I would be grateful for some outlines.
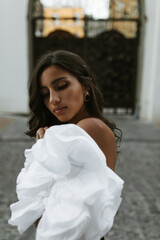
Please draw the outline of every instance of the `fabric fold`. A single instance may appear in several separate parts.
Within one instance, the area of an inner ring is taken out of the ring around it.
[[[121,193],[123,186],[123,180],[110,169],[106,165],[106,160],[105,156],[94,140],[82,129],[76,125],[72,124],[54,126],[47,129],[43,139],[38,140],[31,148],[25,151],[26,161],[22,170],[17,179],[17,190],[18,202],[11,205],[12,216],[8,223],[18,227],[19,232],[24,232],[30,226],[40,217],[41,218],[37,227],[36,236],[36,240],[98,240],[108,232],[113,225],[114,217],[121,203]]]

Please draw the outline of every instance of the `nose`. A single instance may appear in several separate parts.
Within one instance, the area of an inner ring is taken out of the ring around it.
[[[59,93],[54,92],[56,91],[51,90],[50,92],[49,101],[51,103],[54,105],[56,105],[60,102],[60,98],[58,94]]]

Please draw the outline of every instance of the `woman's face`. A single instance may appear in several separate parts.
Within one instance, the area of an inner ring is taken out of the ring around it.
[[[86,91],[86,89],[80,83],[77,79],[77,78],[64,69],[58,66],[52,65],[44,70],[40,78],[40,91],[43,98],[44,103],[46,107],[59,121],[64,122],[75,123],[75,124],[80,120],[85,118],[89,116],[86,110],[84,100],[84,95]]]

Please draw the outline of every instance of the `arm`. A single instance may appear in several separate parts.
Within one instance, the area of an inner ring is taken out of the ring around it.
[[[116,142],[114,134],[108,126],[99,119],[95,118],[86,118],[88,119],[84,119],[78,122],[77,125],[86,131],[94,140],[103,152],[106,157],[107,161],[107,165],[113,170],[114,170],[116,163]]]

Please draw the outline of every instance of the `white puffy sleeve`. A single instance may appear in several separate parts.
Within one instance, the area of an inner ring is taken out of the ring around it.
[[[11,205],[12,216],[9,222],[11,225],[18,226],[18,231],[23,232],[40,217],[41,218],[37,227],[36,240],[75,240],[98,240],[109,231],[113,224],[114,217],[121,203],[121,193],[123,186],[123,180],[119,177],[110,169],[106,165],[106,159],[103,153],[95,142],[86,132],[76,125],[72,124],[50,127],[46,132],[44,138],[37,141],[30,150],[25,151],[26,159],[25,167],[18,176],[17,183],[17,194],[19,201]]]
[[[49,173],[36,161],[35,161],[34,157],[32,153],[32,149],[29,149],[25,150],[25,155],[26,159],[24,165],[24,169],[23,167],[17,178],[17,184],[16,189],[18,200],[17,202],[12,204],[10,207],[12,215],[11,216],[10,220],[8,221],[10,225],[17,226],[20,233],[22,233],[32,225],[37,219],[41,217],[43,213],[45,208],[44,205],[45,200],[49,195],[50,190],[53,184],[53,176]]]

